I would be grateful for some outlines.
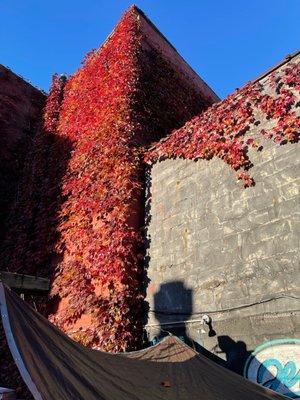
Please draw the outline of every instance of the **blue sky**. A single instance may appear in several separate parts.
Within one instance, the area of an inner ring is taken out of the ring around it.
[[[171,42],[186,60],[196,71],[216,92],[222,98],[251,79],[256,77],[290,53],[296,51],[300,41],[300,26],[299,22],[300,0],[140,0],[135,3],[141,8]],[[30,81],[35,85],[47,91],[51,77],[54,72],[71,74],[77,69],[86,52],[102,43],[114,27],[121,15],[133,1],[122,0],[0,0],[0,63],[7,66]]]

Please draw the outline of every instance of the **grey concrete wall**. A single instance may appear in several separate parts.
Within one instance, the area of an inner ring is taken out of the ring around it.
[[[155,164],[151,169],[148,184],[148,271],[147,300],[149,304],[148,332],[151,338],[159,332],[159,324],[188,320],[186,327],[188,336],[212,352],[229,361],[243,348],[244,358],[257,346],[269,340],[299,336],[299,287],[299,266],[300,198],[299,194],[300,168],[299,144],[288,144],[281,146],[267,140],[261,153],[250,149],[250,158],[254,164],[251,173],[256,182],[255,187],[243,189],[234,172],[225,163],[218,159],[208,161],[168,160]],[[199,321],[204,313],[212,317],[211,329]],[[167,330],[179,325],[162,325]],[[172,311],[176,315],[165,315],[166,311]],[[155,315],[154,310],[161,312]],[[237,369],[241,372],[241,364]]]

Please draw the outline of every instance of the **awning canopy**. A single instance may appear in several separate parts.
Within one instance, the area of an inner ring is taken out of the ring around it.
[[[248,400],[285,399],[287,398],[253,383],[218,365],[196,352],[174,336],[170,336],[155,346],[135,352],[120,354],[111,354],[86,348],[73,341],[6,287],[0,283],[0,299],[2,319],[9,346],[15,361],[25,382],[36,400],[185,400]]]

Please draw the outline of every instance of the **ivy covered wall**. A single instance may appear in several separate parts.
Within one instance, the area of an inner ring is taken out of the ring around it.
[[[300,173],[299,137],[300,129],[299,54],[257,82],[247,86],[192,120],[156,146],[147,156],[150,163],[148,189],[148,237],[147,300],[149,304],[148,330],[150,338],[160,334],[162,330],[175,330],[179,334],[184,334],[216,355],[228,361],[226,365],[242,374],[245,360],[253,349],[267,340],[299,336],[299,324],[298,299],[300,253],[299,236],[300,197],[299,193]],[[212,318],[211,326],[200,322],[205,313]],[[185,325],[179,321],[188,321]]]
[[[10,225],[15,221],[14,210],[15,201],[19,198],[21,190],[20,187],[24,170],[28,169],[28,154],[32,152],[32,146],[41,122],[41,118],[46,97],[42,92],[4,66],[0,65],[0,233],[1,265],[0,270],[4,270],[8,268],[8,264],[4,258],[4,254],[8,251],[8,245],[13,247],[16,238],[14,237],[11,243],[4,242],[4,239],[8,233]],[[15,366],[7,345],[1,323],[0,324],[0,386],[10,386],[16,388],[22,385],[20,376]]]
[[[36,129],[36,125],[39,123],[46,96],[20,77],[4,66],[0,65],[0,241],[2,240],[5,231],[6,221],[9,215],[12,204],[17,191],[18,183],[22,173],[26,156],[31,145]]]
[[[51,277],[52,287],[49,301],[38,306],[57,326],[85,345],[110,351],[130,350],[141,346],[144,295],[142,286],[144,245],[143,237],[144,213],[144,153],[146,148],[218,100],[217,96],[193,71],[139,9],[131,7],[125,14],[113,32],[100,48],[89,53],[78,71],[69,78],[54,76],[44,115],[44,126],[39,130],[28,157],[29,167],[23,175],[20,187],[20,195],[14,206],[11,222],[4,246],[3,258],[5,267],[12,271],[24,272]]]

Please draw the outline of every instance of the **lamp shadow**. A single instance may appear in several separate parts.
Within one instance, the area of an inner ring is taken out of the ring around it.
[[[176,336],[192,348],[197,352],[204,355],[215,362],[220,365],[225,366],[225,362],[221,358],[209,351],[203,346],[189,335],[187,327],[188,322],[193,314],[193,290],[186,287],[182,281],[174,281],[161,284],[159,291],[154,294],[154,310],[149,311],[155,314],[155,318],[159,323],[159,333],[155,335],[155,336],[150,343],[152,345],[157,343],[170,334]],[[208,336],[214,336],[216,334],[210,321],[209,323],[205,324],[208,329]]]
[[[252,354],[252,351],[247,349],[246,343],[240,340],[236,341],[227,335],[219,335],[215,330],[211,319],[202,318],[202,325],[204,334],[210,337],[216,336],[218,350],[216,350],[216,354],[206,349],[199,337],[199,342],[194,340],[189,334],[187,326],[193,319],[197,322],[201,324],[201,315],[193,310],[193,290],[185,286],[184,282],[179,281],[172,281],[161,284],[159,289],[154,295],[154,309],[148,311],[153,313],[158,323],[158,332],[147,345],[154,345],[170,334],[176,336],[193,349],[221,366],[226,368],[242,376],[244,375],[244,370],[247,360],[255,358]],[[289,377],[284,374],[285,366],[278,365],[275,377],[265,363],[260,363],[256,358],[257,372],[257,383],[263,386],[293,399],[299,398],[299,394],[297,394],[291,390],[291,386],[297,377],[296,375]],[[223,354],[226,359],[220,358],[217,354]]]

